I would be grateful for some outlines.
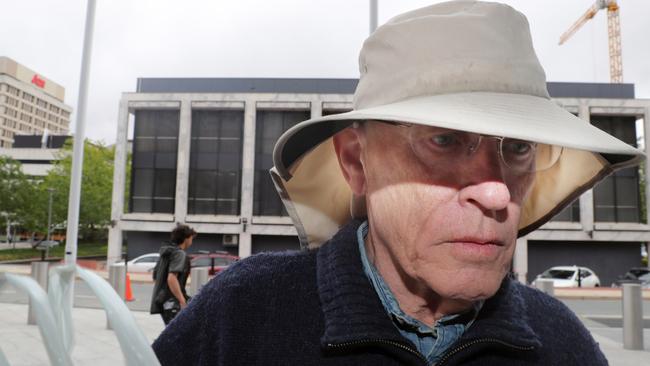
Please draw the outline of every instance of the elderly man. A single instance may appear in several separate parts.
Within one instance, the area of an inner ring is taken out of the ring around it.
[[[568,113],[548,99],[544,72],[535,56],[526,17],[505,5],[472,1],[453,1],[415,10],[392,19],[369,37],[360,53],[360,78],[351,112],[308,120],[285,132],[276,145],[272,175],[303,243],[311,248],[306,251],[257,255],[243,260],[213,280],[153,345],[162,364],[245,365],[600,365],[608,363],[585,327],[561,302],[507,277],[517,237],[532,231],[613,170],[638,163],[642,153]]]

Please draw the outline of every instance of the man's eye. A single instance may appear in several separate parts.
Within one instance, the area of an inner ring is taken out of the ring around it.
[[[509,140],[511,141],[506,140],[503,145],[504,147],[504,153],[520,156],[526,155],[530,153],[534,150],[534,144],[530,142],[525,141],[513,140]]]
[[[458,142],[458,139],[452,134],[443,134],[439,135],[436,135],[431,138],[432,143],[439,147],[447,147],[452,145]]]

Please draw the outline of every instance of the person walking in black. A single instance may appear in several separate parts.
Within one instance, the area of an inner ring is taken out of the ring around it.
[[[152,298],[150,312],[152,314],[160,314],[166,326],[177,315],[179,311],[185,308],[189,299],[185,289],[186,283],[190,273],[190,260],[186,253],[186,251],[192,244],[194,238],[197,234],[195,230],[186,225],[178,224],[175,229],[171,232],[171,241],[163,243],[159,251],[160,256],[153,272],[153,276],[155,283]]]

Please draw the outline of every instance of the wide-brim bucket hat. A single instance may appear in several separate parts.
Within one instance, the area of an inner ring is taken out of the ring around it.
[[[394,121],[459,130],[488,135],[508,137],[563,147],[559,161],[550,168],[536,173],[531,190],[523,204],[518,236],[525,235],[542,225],[580,195],[615,170],[637,164],[644,156],[643,152],[621,141],[568,112],[551,100],[546,88],[546,77],[534,51],[528,23],[524,15],[504,4],[472,1],[450,1],[412,11],[393,18],[376,30],[364,43],[359,57],[360,79],[355,92],[352,111],[308,120],[298,124],[284,133],[275,146],[271,175],[286,208],[293,221],[303,246],[317,246],[328,239],[343,225],[353,217],[365,215],[364,197],[354,197],[341,172],[331,137],[354,122],[367,120]]]

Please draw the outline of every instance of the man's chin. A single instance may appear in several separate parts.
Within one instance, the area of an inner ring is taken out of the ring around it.
[[[504,277],[491,274],[489,275],[473,278],[468,277],[460,279],[451,279],[438,286],[437,294],[442,297],[448,299],[453,300],[473,302],[487,299],[495,295],[499,288]]]

